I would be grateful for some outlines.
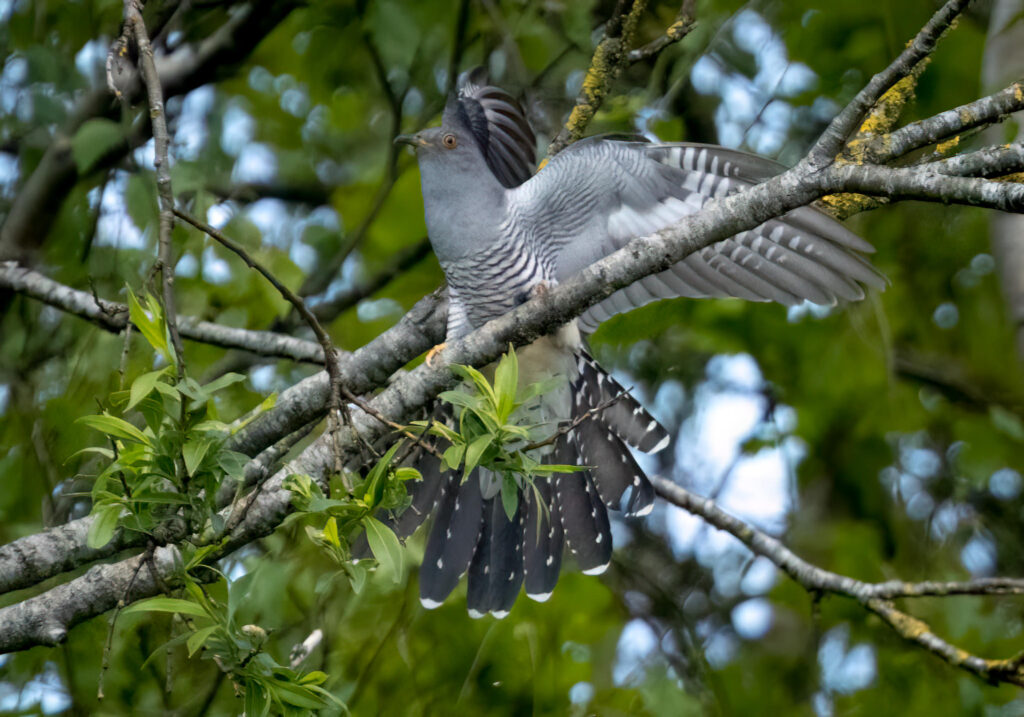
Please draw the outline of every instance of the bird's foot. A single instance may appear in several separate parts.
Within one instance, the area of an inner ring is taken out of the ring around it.
[[[541,280],[530,288],[528,294],[528,298],[531,299],[545,296],[550,293],[553,287],[553,283],[546,280]]]
[[[440,344],[436,345],[427,352],[425,362],[428,368],[433,368],[433,362],[437,355],[447,347],[447,342],[443,342]]]

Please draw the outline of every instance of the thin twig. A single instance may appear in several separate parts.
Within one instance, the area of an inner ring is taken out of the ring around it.
[[[569,423],[561,427],[553,434],[546,439],[529,444],[520,449],[522,451],[529,451],[549,445],[553,444],[558,438],[569,433],[584,422],[596,416],[629,394],[631,389],[624,389],[612,397],[596,406],[592,407],[582,414],[576,417]]]
[[[329,337],[314,314],[309,310],[303,300],[274,276],[272,272],[257,261],[241,246],[215,228],[175,207],[174,214],[184,221],[203,232],[237,255],[251,268],[260,273],[299,314],[306,322],[312,330],[324,352],[325,363],[332,389],[330,399],[329,415],[336,421],[339,407],[339,392],[348,390],[341,385],[341,371],[338,360],[338,356]],[[335,469],[341,474],[341,460],[338,452]]]
[[[939,39],[971,0],[948,0],[942,8],[936,12],[900,55],[884,70],[875,75],[832,121],[809,152],[804,162],[814,169],[820,169],[832,163],[839,154],[847,139],[862,121],[865,116],[886,92],[898,82],[909,75],[919,63],[933,52]]]
[[[993,660],[974,656],[938,637],[926,623],[895,608],[890,601],[896,598],[912,598],[930,596],[1024,594],[1024,579],[992,578],[958,582],[935,582],[908,583],[900,581],[869,583],[823,569],[800,558],[777,539],[722,510],[710,499],[699,496],[664,478],[656,477],[651,480],[658,495],[668,502],[702,518],[709,524],[736,537],[754,553],[766,557],[809,593],[831,593],[851,598],[879,616],[902,637],[924,647],[950,664],[992,681],[1002,681],[1024,686],[1024,666],[1015,660]]]
[[[664,34],[642,46],[629,51],[627,55],[628,62],[634,63],[652,58],[656,56],[669,46],[680,41],[690,33],[696,25],[695,6],[695,0],[684,0],[672,24],[666,30]]]
[[[569,145],[582,137],[587,126],[608,94],[612,84],[629,60],[629,49],[640,18],[647,6],[647,0],[619,0],[614,11],[606,23],[604,34],[595,51],[575,104],[565,124],[549,145],[547,155],[548,160]]]
[[[137,563],[122,597],[118,602],[110,619],[107,637],[102,655],[97,687],[97,699],[101,702],[104,698],[103,688],[105,675],[109,667],[109,661],[116,623],[119,615],[126,603],[143,564],[150,559],[155,548],[155,544],[150,543],[145,556]]]
[[[166,122],[163,93],[152,50],[138,0],[124,0],[124,10],[126,26],[131,28],[139,51],[139,63],[142,76],[146,87],[155,148],[154,167],[160,204],[159,219],[159,258],[162,280],[164,309],[172,344],[177,360],[176,366],[178,381],[183,380],[185,373],[185,358],[177,323],[177,315],[174,291],[174,266],[171,239],[174,222],[174,199],[171,182],[169,158],[169,147],[170,141]],[[182,401],[182,411],[186,410],[186,403]]]

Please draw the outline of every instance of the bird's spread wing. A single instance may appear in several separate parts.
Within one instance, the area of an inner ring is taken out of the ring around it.
[[[627,244],[630,239],[663,229],[700,210],[708,200],[740,191],[783,171],[782,165],[747,153],[703,144],[658,144],[613,141],[597,137],[575,143],[552,160],[548,166],[512,193],[512,218],[529,227],[535,250],[553,264],[555,276],[561,281]],[[734,297],[792,305],[807,300],[824,305],[865,296],[859,283],[884,288],[885,280],[858,252],[871,253],[874,248],[827,215],[807,206],[696,252],[668,270],[640,280],[591,308],[581,318],[581,328],[590,332],[609,317],[659,299],[675,297]]]

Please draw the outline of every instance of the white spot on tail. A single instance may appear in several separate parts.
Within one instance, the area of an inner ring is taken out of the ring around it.
[[[421,596],[420,601],[423,607],[430,610],[435,609],[443,604],[441,602],[437,601],[427,598],[422,598]]]
[[[648,451],[649,454],[654,454],[659,452],[665,448],[669,444],[670,440],[670,435],[666,434],[657,444]]]
[[[603,574],[606,571],[610,564],[610,562],[599,566],[581,571],[586,575],[591,575],[591,576]]]
[[[527,597],[535,601],[540,602],[546,602],[551,596],[553,592],[546,592],[548,593],[537,594],[533,594],[527,593]]]

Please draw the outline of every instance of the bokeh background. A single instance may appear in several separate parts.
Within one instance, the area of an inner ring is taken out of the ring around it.
[[[675,434],[669,450],[645,464],[774,535],[815,564],[865,580],[965,579],[972,576],[1020,575],[1024,385],[989,238],[989,212],[961,207],[902,203],[853,217],[848,224],[878,248],[873,260],[893,284],[856,305],[839,307],[756,305],[735,300],[662,302],[609,321],[591,340],[594,352]],[[326,636],[307,664],[331,675],[327,686],[358,714],[793,714],[1024,715],[1018,689],[989,686],[905,642],[850,600],[810,595],[733,539],[679,509],[660,505],[648,519],[616,522],[614,567],[600,579],[567,572],[547,604],[520,600],[507,620],[469,620],[459,594],[429,613],[418,605],[415,571],[403,586],[375,578],[360,595],[320,577],[336,568],[293,526],[224,561],[229,580],[257,572],[246,620],[273,630],[268,647],[281,658],[317,626]],[[268,18],[259,36],[238,34],[235,56],[168,99],[174,191],[190,210],[237,240],[312,303],[335,306],[328,330],[338,346],[355,350],[390,325],[444,277],[427,247],[415,158],[391,145],[393,134],[434,124],[458,73],[483,64],[494,82],[522,95],[543,149],[571,106],[613,3],[605,0],[330,0],[300,4],[254,3]],[[929,0],[891,2],[706,0],[697,4],[698,28],[656,58],[628,66],[589,131],[637,131],[653,139],[716,142],[794,163],[843,104],[912,37],[937,6]],[[0,3],[0,216],[8,213],[53,142],[70,139],[77,169],[33,239],[36,267],[63,283],[115,300],[143,285],[155,255],[157,212],[152,141],[115,149],[142,108],[104,107],[101,124],[80,121],[79,108],[104,87],[106,51],[119,33],[122,4],[114,0],[5,0]],[[0,543],[86,513],[89,466],[73,453],[97,439],[73,421],[117,386],[122,339],[24,297],[4,295],[0,315]],[[74,628],[67,645],[0,657],[0,710],[14,714],[234,714],[243,707],[213,663],[157,650],[174,630],[167,619],[128,615],[118,621],[102,705],[95,698],[107,618]],[[286,326],[287,307],[267,283],[212,241],[176,228],[178,311],[229,325],[257,329]],[[907,118],[923,117],[980,97],[991,5],[979,2],[942,44],[921,79]],[[1020,598],[920,599],[906,606],[944,637],[984,657],[1009,657],[1024,645]],[[310,373],[313,368],[189,343],[185,349],[193,374],[211,377],[232,369],[248,376],[220,398],[219,413],[231,419]],[[230,22],[247,3],[150,0],[145,9],[161,53],[200,43]],[[678,4],[653,1],[638,33],[645,42],[673,22]],[[130,356],[129,373],[150,371],[151,355],[140,349]],[[410,541],[406,557],[414,567],[422,553],[422,536]]]

